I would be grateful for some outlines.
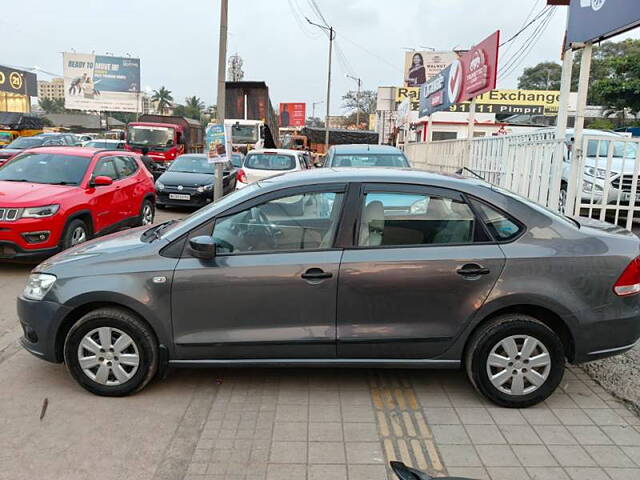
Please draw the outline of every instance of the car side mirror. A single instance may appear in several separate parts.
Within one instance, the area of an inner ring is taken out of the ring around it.
[[[190,253],[191,253],[193,257],[201,259],[213,259],[216,255],[216,242],[212,237],[204,235],[206,236],[198,236],[193,238],[189,240]]]
[[[113,184],[113,179],[107,176],[96,176],[92,181],[90,185],[95,187],[100,186],[108,186]]]

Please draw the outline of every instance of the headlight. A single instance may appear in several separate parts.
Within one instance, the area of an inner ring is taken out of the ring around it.
[[[585,173],[586,175],[600,179],[605,179],[607,178],[606,173],[606,169],[601,168],[589,167],[585,167]],[[616,172],[609,171],[609,176],[612,176],[616,174]]]
[[[24,209],[21,218],[41,218],[53,216],[59,209],[60,205],[56,204],[46,206],[26,208]]]
[[[209,192],[213,190],[213,184],[209,184],[211,185],[206,185],[198,187],[197,186],[197,191],[200,193]]]
[[[34,273],[29,276],[29,278],[23,292],[23,296],[28,299],[38,301],[42,300],[52,287],[56,281],[56,277],[50,274]]]
[[[603,192],[603,188],[597,184],[591,183],[593,182],[583,181],[583,192],[586,193],[601,193]]]
[[[164,184],[159,181],[156,181],[155,187],[156,185],[157,190],[161,191],[164,190],[165,187]]]

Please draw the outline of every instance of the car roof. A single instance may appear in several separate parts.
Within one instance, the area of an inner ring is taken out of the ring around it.
[[[26,149],[25,152],[58,154],[74,156],[88,157],[92,157],[97,153],[110,152],[110,150],[99,148],[67,146],[52,146],[48,147],[43,147],[30,149]],[[122,150],[114,150],[113,153],[120,155],[124,154]],[[133,152],[126,152],[127,155],[131,155]]]
[[[332,147],[335,153],[350,153],[354,154],[359,153],[369,153],[388,154],[393,153],[395,154],[403,152],[401,150],[393,146],[388,145],[368,144],[347,144],[343,145],[336,145]]]
[[[258,153],[285,154],[297,154],[301,153],[300,151],[291,149],[281,149],[273,148],[275,149],[268,148],[264,148],[266,149],[255,149],[248,152],[247,155],[254,153]]]

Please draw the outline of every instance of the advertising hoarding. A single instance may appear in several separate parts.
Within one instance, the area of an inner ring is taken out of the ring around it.
[[[116,57],[64,52],[63,57],[63,65],[65,93],[65,108],[71,109],[95,111],[110,111],[133,112],[139,111],[140,87],[140,60],[135,58]]]
[[[441,71],[458,58],[457,54],[452,51],[443,51],[439,52],[427,51],[410,51],[405,53],[404,74],[404,85],[407,87],[418,87],[424,83],[430,78]]]
[[[210,163],[225,163],[227,160],[227,153],[232,151],[230,125],[210,124],[206,127],[205,134],[205,153],[207,153],[208,161]]]
[[[306,103],[279,103],[279,127],[304,127],[306,119]]]
[[[571,0],[569,8],[569,14],[567,32],[567,48],[571,43],[599,41],[606,39],[640,25],[640,1],[636,0]]]
[[[495,89],[497,74],[499,31],[497,31],[454,61],[445,69],[431,78],[420,87],[420,116],[427,116],[434,112],[446,110],[452,105],[463,102],[481,94]]]
[[[7,67],[0,65],[0,92],[4,92],[30,96],[31,97],[37,97],[37,78],[35,74],[21,70]]]

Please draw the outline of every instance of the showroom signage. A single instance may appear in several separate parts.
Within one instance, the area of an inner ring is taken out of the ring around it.
[[[569,8],[569,14],[567,32],[567,48],[573,43],[580,43],[600,41],[611,37],[640,25],[640,1],[636,0],[571,0]]]

